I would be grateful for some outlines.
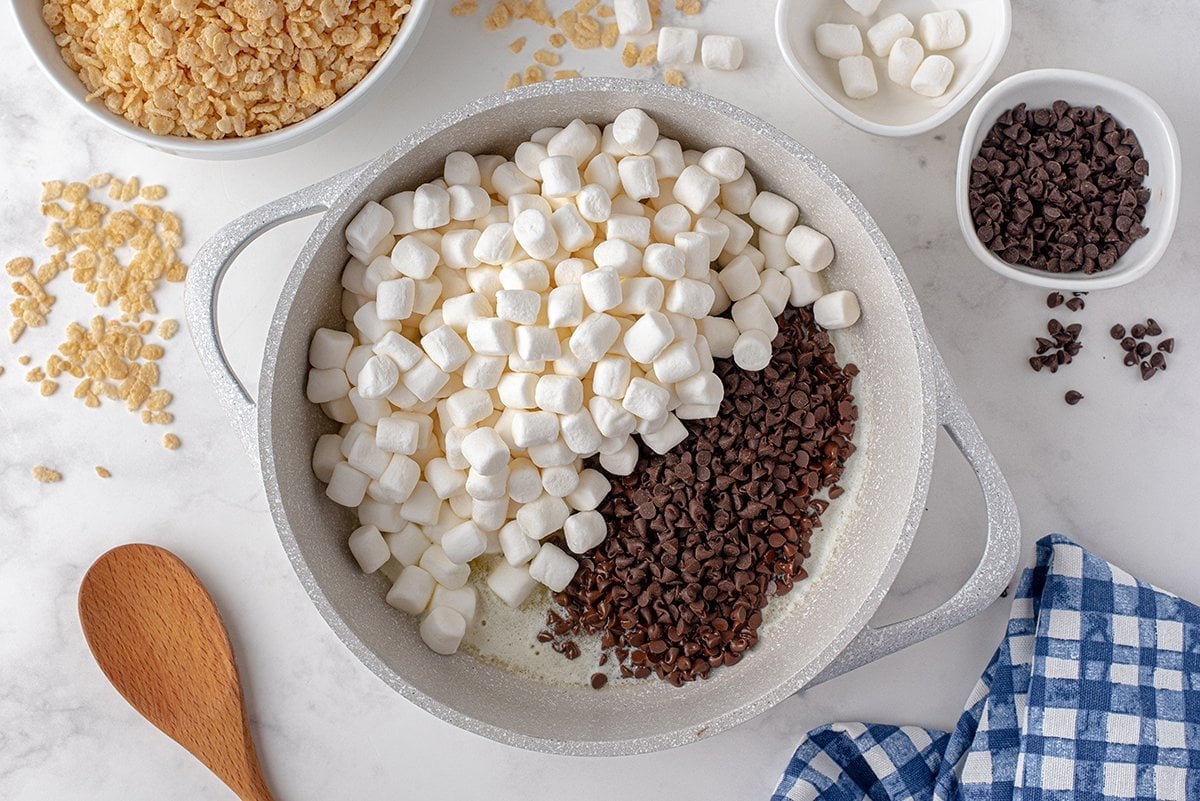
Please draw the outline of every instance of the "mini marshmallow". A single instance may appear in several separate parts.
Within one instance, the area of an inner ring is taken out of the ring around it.
[[[448,372],[456,370],[464,364],[471,354],[470,350],[457,332],[448,325],[443,324],[421,338],[420,345],[430,359],[441,369]]]
[[[738,37],[722,35],[706,35],[703,40],[701,46],[701,60],[705,68],[716,70],[734,71],[739,69],[744,59],[744,49],[742,41]]]
[[[388,467],[392,456],[378,447],[373,436],[368,431],[359,435],[349,434],[344,442],[348,464],[373,479],[379,479],[384,473]]]
[[[688,432],[683,423],[673,414],[668,414],[665,424],[656,431],[642,435],[642,442],[657,454],[665,454],[687,438]]]
[[[395,608],[410,614],[420,614],[425,608],[433,593],[435,580],[431,574],[421,567],[411,565],[405,567],[393,584],[386,596],[386,602]]]
[[[523,533],[532,539],[541,540],[560,530],[571,513],[563,499],[547,495],[543,495],[537,499],[524,505],[517,511],[516,519]]]
[[[368,201],[347,226],[345,233],[346,242],[353,255],[364,263],[369,263],[375,256],[380,255],[377,251],[381,244],[389,240],[394,223],[394,218],[387,208],[373,201]]]
[[[846,5],[863,16],[869,17],[875,14],[882,0],[844,0]]]
[[[435,276],[427,280],[416,282],[414,300],[413,313],[420,315],[430,315],[441,296],[442,284]]]
[[[530,362],[552,360],[558,358],[561,354],[561,346],[557,335],[553,329],[542,326],[523,325],[516,328],[516,346],[517,354],[520,358]]]
[[[764,332],[769,340],[773,340],[778,333],[778,324],[762,296],[758,294],[754,294],[733,304],[731,312],[731,317],[741,332],[756,330]]]
[[[507,161],[504,157],[492,154],[482,154],[474,157],[479,168],[480,176],[480,184],[488,193],[493,193],[495,189],[493,182],[493,176],[496,168]]]
[[[530,136],[530,141],[541,145],[546,146],[552,138],[563,130],[563,127],[548,126],[539,129]]]
[[[420,467],[415,461],[402,454],[395,454],[390,460],[387,468],[377,480],[384,499],[392,503],[404,503],[410,498],[419,480],[420,474]]]
[[[430,543],[417,526],[410,524],[398,532],[390,532],[383,535],[392,557],[403,566],[416,565]]]
[[[308,378],[306,386],[306,396],[310,402],[320,404],[345,398],[351,388],[345,371],[335,368],[328,369],[311,369],[308,374]]]
[[[540,548],[539,542],[526,536],[521,529],[519,524],[514,520],[505,524],[499,531],[499,538],[502,551],[508,564],[515,567],[525,564],[532,559]]]
[[[567,465],[543,467],[542,472],[543,487],[548,496],[562,498],[575,489],[578,482],[578,469],[572,464]]]
[[[585,220],[592,223],[600,223],[606,221],[612,213],[612,207],[611,198],[605,189],[596,183],[590,183],[582,189],[575,199],[581,217]]]
[[[634,155],[645,155],[649,153],[658,139],[659,131],[657,123],[641,109],[631,108],[622,112],[614,119],[612,135],[618,144],[628,153]],[[631,3],[619,3],[617,4],[618,12],[618,24],[620,24],[620,7]],[[634,0],[633,5],[645,6],[644,0]],[[648,27],[640,33],[650,32]]]
[[[693,231],[704,235],[708,239],[709,247],[709,262],[716,260],[724,250],[730,239],[731,233],[729,226],[717,219],[702,217],[694,222]],[[689,273],[689,277],[700,278],[707,277],[707,273],[703,276],[696,276]]]
[[[548,259],[556,253],[559,246],[558,237],[549,218],[539,211],[531,209],[521,213],[513,222],[513,234],[517,241],[530,257],[541,260]]]
[[[416,291],[415,285],[412,279],[407,277],[403,277],[381,282],[377,288],[376,313],[382,321],[400,321],[407,320],[412,314]]]
[[[560,415],[560,431],[563,442],[573,453],[582,456],[590,456],[598,450],[603,436],[599,431],[589,410],[581,409],[571,414]]]
[[[699,42],[699,35],[695,29],[669,26],[664,26],[659,29],[657,49],[657,59],[660,64],[689,64],[694,61]]]
[[[879,91],[873,63],[870,58],[865,56],[853,56],[841,59],[838,63],[839,73],[844,92],[850,99],[864,99],[874,95]]]
[[[529,565],[529,573],[532,578],[545,585],[553,592],[562,592],[568,585],[578,569],[578,562],[553,544],[545,543]]]
[[[673,198],[679,203],[695,214],[699,214],[707,207],[716,200],[720,192],[720,181],[699,165],[692,165],[684,168],[673,187]]]
[[[684,254],[684,274],[687,278],[704,281],[708,280],[711,268],[710,247],[710,239],[705,233],[692,231],[678,234],[674,240],[675,247]]]
[[[361,525],[373,526],[384,532],[394,532],[402,530],[409,523],[401,516],[401,506],[387,502],[381,502],[368,497],[359,506],[357,510],[358,519]]]
[[[654,360],[653,365],[654,374],[657,381],[662,384],[671,384],[689,378],[699,372],[700,368],[699,354],[694,346],[689,342],[675,342],[664,350],[660,356]]]
[[[536,194],[517,194],[508,199],[508,221],[514,221],[523,212],[527,210],[537,210],[546,215],[552,214],[552,209],[548,200],[543,196]]]
[[[513,409],[533,409],[536,405],[536,387],[538,376],[526,373],[507,373],[501,377],[497,389],[501,402],[505,407]]]
[[[587,375],[593,365],[591,361],[578,358],[570,351],[568,340],[559,341],[563,351],[561,356],[553,361],[552,366],[553,374],[581,378]]]
[[[367,294],[363,285],[363,281],[367,266],[355,258],[351,257],[348,261],[343,271],[341,279],[341,284],[346,291],[359,296]]]
[[[437,522],[440,513],[441,501],[426,482],[418,482],[414,488],[408,500],[404,502],[401,512],[405,519],[421,525],[430,526]]]
[[[514,502],[524,504],[537,499],[542,493],[542,484],[539,470],[530,460],[522,458],[513,460],[510,465],[508,488],[508,495]]]
[[[384,398],[396,385],[400,378],[400,372],[398,366],[387,356],[375,355],[368,360],[358,375],[356,387],[360,396],[366,399],[375,399]]]
[[[620,160],[618,164],[618,171],[624,192],[630,199],[638,201],[659,196],[658,178],[654,161],[648,154],[639,156],[628,156]]]
[[[656,243],[670,248],[677,235],[690,232],[692,224],[692,216],[684,206],[675,202],[662,207],[656,213],[651,223],[651,235]],[[644,265],[643,269],[648,272],[659,265],[657,259],[662,259],[658,255],[654,264],[650,265]],[[680,259],[679,272],[681,276],[683,271],[683,263]],[[646,256],[650,255],[653,244],[646,249]]]
[[[312,467],[314,474],[322,483],[327,483],[331,480],[334,467],[343,460],[341,449],[343,438],[335,434],[323,434],[318,440],[313,452]]]
[[[615,399],[622,398],[629,383],[631,371],[631,364],[629,359],[621,356],[606,356],[596,363],[591,384],[592,393],[598,396]]]
[[[465,271],[468,284],[470,289],[494,300],[497,292],[503,288],[500,279],[501,267],[493,265],[477,265],[476,267]]]
[[[532,325],[537,321],[541,308],[541,296],[537,291],[526,289],[505,289],[497,292],[495,305],[497,317],[503,320],[523,325]]]
[[[637,320],[624,336],[625,348],[633,359],[643,364],[649,364],[674,340],[674,331],[668,318],[659,312],[648,312]]]
[[[511,608],[518,608],[529,598],[538,583],[532,578],[529,569],[523,566],[516,566],[506,563],[500,563],[493,568],[487,579],[487,584],[490,590],[502,601]]]
[[[516,242],[513,232],[513,226],[508,222],[490,224],[482,231],[473,253],[474,257],[481,262],[488,264],[499,265],[507,261],[512,255]]]
[[[713,312],[713,307],[716,297],[713,287],[707,283],[690,278],[681,278],[671,285],[671,290],[667,294],[665,307],[668,312],[699,320],[706,318],[708,314]]]
[[[451,468],[446,458],[433,458],[424,466],[424,478],[439,499],[447,499],[465,492],[466,474],[462,471]]]
[[[581,190],[581,194],[590,187],[594,187],[590,192],[602,191],[609,200],[620,191],[620,182],[619,171],[616,156],[606,153],[601,153],[590,160],[584,171],[583,177],[586,184]],[[581,200],[577,195],[576,202],[583,209]]]
[[[641,277],[620,279],[622,300],[616,309],[618,313],[626,315],[640,315],[650,311],[656,311],[662,308],[665,292],[663,284],[657,277]]]
[[[720,408],[720,404],[681,404],[672,412],[680,420],[689,420],[708,419],[717,416]]]
[[[466,327],[467,340],[473,350],[478,354],[493,356],[506,356],[516,352],[515,329],[512,323],[504,319],[492,318],[470,320]]]
[[[916,73],[925,56],[925,51],[920,42],[910,37],[904,37],[897,40],[894,44],[888,58],[888,76],[891,81],[905,87],[910,87]]]
[[[776,317],[783,313],[787,305],[792,287],[787,277],[781,272],[773,270],[767,270],[760,274],[761,283],[758,292],[763,298],[771,314]]]
[[[689,404],[719,404],[723,398],[724,392],[723,385],[719,377],[710,372],[699,372],[694,375],[677,383],[675,389],[682,403]]]
[[[660,180],[668,178],[676,178],[686,166],[683,161],[682,148],[678,141],[666,138],[660,138],[654,145],[649,154],[655,163],[656,172]]]
[[[846,290],[839,290],[827,294],[818,299],[814,304],[813,311],[814,318],[818,325],[829,330],[844,328],[851,326],[861,317],[861,310],[857,297],[853,292]]]
[[[473,221],[482,218],[490,211],[491,202],[486,190],[479,186],[471,186],[455,185],[447,189],[449,201],[449,212],[451,219],[458,221]]]
[[[597,396],[588,400],[588,409],[598,429],[604,437],[610,438],[626,436],[634,432],[637,425],[637,419],[616,400]],[[601,452],[604,452],[602,443]]]
[[[384,321],[379,318],[375,301],[370,301],[362,306],[354,315],[353,322],[360,335],[360,339],[367,342],[375,342],[381,339],[387,332],[399,330],[401,326],[393,321]]]
[[[434,652],[443,655],[451,655],[457,652],[466,631],[467,622],[459,612],[448,607],[442,606],[432,609],[419,625],[419,633],[424,643]]]
[[[494,411],[491,396],[487,391],[475,389],[462,389],[452,394],[446,399],[445,408],[454,426],[460,428],[467,428],[488,417]]]
[[[569,347],[572,353],[579,358],[595,362],[602,358],[621,334],[621,326],[615,317],[599,312],[588,315],[574,331],[569,340]]]
[[[597,245],[593,252],[593,258],[597,267],[611,269],[621,276],[629,276],[636,275],[641,268],[642,260],[642,251],[635,246],[622,240],[607,240]]]
[[[743,254],[749,257],[755,253],[761,254],[762,263],[760,268],[781,272],[795,263],[786,249],[786,235],[776,235],[761,229],[758,233],[758,247],[748,255],[744,250]]]
[[[467,293],[454,297],[450,297],[444,300],[441,308],[443,323],[460,333],[466,333],[471,322],[491,318],[493,311],[491,303],[480,293]]]
[[[526,175],[516,164],[506,161],[495,168],[491,179],[495,194],[505,203],[512,195],[537,193],[539,188],[537,181]]]
[[[738,256],[718,273],[718,279],[731,300],[737,301],[750,295],[757,291],[761,283],[758,271],[750,260],[743,256]]]
[[[398,236],[411,233],[416,230],[413,221],[414,191],[406,191],[385,198],[381,203],[393,216],[394,220],[391,233]]]
[[[802,266],[794,266],[787,269],[784,273],[790,284],[789,304],[795,307],[802,307],[814,303],[824,292],[819,273],[811,271]]]
[[[469,585],[455,590],[450,590],[442,586],[436,586],[429,605],[431,609],[448,608],[458,612],[469,625],[476,615],[478,600],[475,588]]]
[[[942,55],[934,55],[924,58],[913,77],[911,87],[914,92],[926,97],[938,97],[944,94],[954,75],[954,64],[950,59]]]
[[[511,454],[508,446],[493,428],[479,428],[467,435],[462,444],[462,451],[471,468],[484,475],[494,475],[508,466]]]
[[[474,156],[465,152],[457,151],[449,154],[445,160],[443,172],[443,179],[448,186],[463,185],[480,185],[481,175],[480,168]]]
[[[723,225],[730,232],[720,255],[727,259],[742,254],[747,248],[750,241],[754,234],[754,227],[740,217],[726,210],[721,210],[714,221]],[[756,197],[755,204],[762,195],[771,193],[761,193]],[[754,207],[752,203],[752,214]]]
[[[600,472],[592,469],[586,469],[580,472],[576,489],[567,496],[566,500],[571,509],[579,511],[590,511],[595,509],[611,490],[611,485],[608,479]]]
[[[351,508],[356,507],[363,502],[370,477],[351,466],[346,462],[339,462],[333,469],[329,483],[326,489],[326,495],[336,503]]]
[[[713,148],[704,153],[700,160],[699,166],[718,180],[722,184],[733,182],[742,176],[745,171],[745,159],[743,154],[734,148],[721,146]]]
[[[735,323],[731,319],[720,317],[708,317],[699,319],[700,330],[707,342],[713,357],[724,359],[732,357],[732,347],[740,333]]]
[[[623,35],[638,35],[648,33],[653,29],[653,22],[647,0],[614,0],[614,11],[619,33]]]
[[[605,232],[606,238],[623,240],[640,248],[644,248],[650,243],[651,225],[651,220],[645,217],[620,214],[614,214],[606,223]]]
[[[833,260],[835,253],[832,243],[823,233],[804,225],[798,225],[788,233],[786,241],[786,248],[789,255],[794,259],[796,264],[812,272],[817,272],[826,268]]]
[[[379,420],[375,434],[376,446],[389,453],[411,455],[417,452],[421,446],[421,427],[413,415],[397,413]]]
[[[560,247],[566,252],[575,252],[592,243],[595,238],[595,233],[588,221],[582,216],[576,205],[569,204],[556,209],[551,216],[551,223],[558,237]]]
[[[387,544],[378,528],[371,526],[361,526],[351,533],[348,539],[348,546],[351,553],[364,573],[372,573],[379,569],[390,558],[391,554]]]
[[[570,515],[564,525],[564,534],[567,545],[571,551],[577,554],[583,554],[601,544],[607,536],[607,526],[601,514],[595,511],[584,511]]]
[[[918,23],[917,30],[921,41],[927,49],[932,51],[947,50],[959,47],[965,42],[966,34],[964,21],[960,12],[954,8],[941,11],[928,13],[922,16]]]
[[[559,435],[559,425],[557,416],[553,413],[542,411],[520,411],[514,415],[512,432],[514,441],[519,448],[528,448],[535,445],[552,443]]]
[[[388,356],[399,368],[406,371],[411,369],[425,356],[420,347],[401,334],[394,331],[389,331],[369,349],[363,360],[363,364],[373,350],[375,354]]]
[[[470,565],[455,563],[449,559],[440,545],[431,545],[424,553],[419,561],[419,567],[425,571],[440,584],[450,589],[456,589],[465,586],[470,574]]]
[[[433,399],[449,380],[450,376],[428,357],[423,357],[415,366],[403,374],[401,379],[403,386],[413,393],[420,401],[427,402]]]
[[[548,156],[548,151],[544,145],[531,141],[527,141],[520,144],[516,149],[513,160],[519,170],[534,181],[541,181],[540,165]]]
[[[470,465],[462,452],[462,442],[471,430],[452,427],[444,432],[444,447],[445,457],[449,465],[456,470],[466,470]]]
[[[546,144],[547,150],[550,157],[563,156],[570,156],[576,168],[583,163],[598,146],[599,142],[598,138],[591,128],[581,120],[576,119],[549,139]],[[543,168],[543,177],[545,172]]]
[[[758,193],[757,187],[752,174],[744,170],[740,176],[734,180],[722,184],[719,197],[721,206],[732,214],[737,215],[748,214]]]
[[[543,375],[538,380],[535,391],[536,406],[544,411],[565,415],[573,414],[582,408],[583,400],[583,385],[579,378],[561,375]]]
[[[611,453],[602,453],[599,459],[601,466],[611,474],[619,476],[630,475],[636,466],[638,458],[638,447],[632,438],[627,438],[620,448]]]
[[[752,206],[749,215],[752,221],[769,232],[780,236],[787,235],[795,225],[799,215],[799,210],[795,203],[774,193],[764,191],[759,193]]]
[[[460,524],[446,532],[441,539],[441,546],[449,560],[457,564],[466,564],[477,557],[483,554],[486,547],[486,540],[482,532],[476,524],[468,521]]]
[[[815,40],[817,51],[823,56],[833,59],[839,59],[863,54],[863,42],[860,30],[857,25],[849,24],[824,23],[816,27]]]
[[[772,353],[771,341],[765,332],[757,330],[747,330],[740,335],[733,349],[733,358],[736,365],[741,368],[748,371],[758,371],[763,369],[769,364]]]
[[[492,389],[496,387],[507,365],[507,360],[502,356],[487,355],[476,353],[466,363],[462,369],[462,379],[464,386],[477,389]]]
[[[354,337],[344,331],[337,331],[325,328],[320,328],[314,333],[309,350],[309,363],[311,367],[318,369],[343,369],[354,345]]]
[[[485,553],[490,554],[501,553],[497,533],[507,520],[509,507],[509,499],[506,494],[501,494],[498,498],[489,500],[477,499],[472,499],[471,514],[471,520],[484,532],[487,543]]]
[[[910,20],[902,14],[896,13],[881,20],[867,30],[867,39],[875,55],[881,57],[888,56],[895,42],[899,39],[912,36],[914,28]]]
[[[565,328],[577,326],[583,320],[584,300],[581,284],[559,285],[549,293],[546,304],[548,325],[553,328]]]
[[[622,291],[620,278],[615,270],[606,268],[590,271],[581,276],[580,285],[582,296],[588,308],[595,312],[603,312],[614,308],[620,304],[622,299]]]
[[[542,469],[566,465],[574,465],[578,456],[559,438],[554,441],[528,447],[528,455],[533,464]]]
[[[508,471],[506,466],[496,473],[491,475],[484,475],[472,468],[468,469],[465,487],[466,493],[476,500],[483,501],[494,500],[502,498],[506,495],[507,489]]]
[[[539,166],[542,182],[542,193],[548,197],[569,197],[578,193],[582,187],[581,178],[576,159],[570,155],[551,155],[542,162]]]
[[[651,381],[640,377],[634,377],[631,381],[622,402],[622,407],[635,416],[643,420],[654,420],[666,413],[670,394],[667,390]]]
[[[424,184],[415,190],[413,210],[413,223],[416,229],[421,230],[434,229],[450,223],[450,198],[446,189],[435,184]]]

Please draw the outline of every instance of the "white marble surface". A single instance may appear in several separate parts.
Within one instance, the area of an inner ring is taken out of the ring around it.
[[[157,444],[160,435],[118,409],[86,411],[63,392],[46,402],[22,381],[17,355],[49,353],[57,324],[0,353],[0,540],[0,798],[24,801],[86,796],[93,799],[228,799],[231,794],[191,757],[134,714],[93,665],[80,633],[74,599],[83,570],[102,550],[133,539],[161,543],[183,556],[206,582],[227,618],[248,691],[253,729],[278,798],[562,798],[656,794],[669,799],[766,798],[803,731],[833,719],[861,719],[949,726],[1003,631],[1004,603],[956,630],[797,696],[729,733],[671,752],[608,760],[561,758],[517,751],[456,730],[400,699],[345,651],[309,604],[277,541],[260,487],[185,338],[179,338],[164,362],[165,383],[174,390],[183,449],[171,454]],[[1025,531],[1025,563],[1036,538],[1052,530],[1065,531],[1141,576],[1192,597],[1200,549],[1193,532],[1200,513],[1200,456],[1194,441],[1200,381],[1190,333],[1197,330],[1200,248],[1195,173],[1187,175],[1179,229],[1159,269],[1133,286],[1088,297],[1085,350],[1078,364],[1055,376],[1032,374],[1025,365],[1030,339],[1047,320],[1042,293],[989,274],[968,255],[953,217],[952,164],[967,111],[933,133],[903,142],[873,138],[843,125],[811,99],[784,69],[773,42],[770,3],[712,0],[697,25],[745,37],[748,65],[737,75],[690,72],[691,84],[756,112],[813,148],[857,191],[901,255],[933,334],[1013,486]],[[409,66],[376,103],[331,134],[287,154],[227,165],[191,162],[149,151],[101,128],[57,96],[17,37],[8,9],[0,15],[0,147],[2,153],[0,256],[37,252],[42,226],[36,212],[40,180],[108,170],[166,184],[186,226],[187,256],[226,219],[378,153],[425,120],[501,85],[506,75],[527,63],[504,50],[516,33],[485,35],[476,19],[452,19],[440,8]],[[1187,0],[1138,3],[1016,1],[1012,44],[994,80],[1033,66],[1064,66],[1110,73],[1148,90],[1172,116],[1189,162],[1200,126],[1191,77],[1200,69],[1200,55],[1188,44],[1195,11]],[[981,549],[981,505],[969,471],[947,444],[941,448],[924,528],[880,619],[897,619],[948,597]],[[247,250],[225,289],[226,340],[242,373],[253,376],[276,290],[312,223],[297,221]],[[1171,371],[1144,386],[1122,367],[1107,328],[1154,315],[1180,340]],[[589,74],[623,73],[613,52],[571,59]],[[60,278],[60,323],[89,312],[67,281]],[[51,464],[67,476],[60,485],[40,486],[29,477],[34,464]],[[1074,409],[1060,400],[1068,387],[1088,396]],[[94,464],[107,464],[115,478],[103,483],[91,473]],[[181,314],[178,291],[159,305]],[[477,54],[469,66],[454,63],[463,51]]]

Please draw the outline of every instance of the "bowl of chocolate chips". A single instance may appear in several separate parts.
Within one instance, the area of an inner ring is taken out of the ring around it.
[[[970,116],[960,146],[956,186],[958,220],[969,249],[991,270],[1031,285],[1066,291],[1098,290],[1124,285],[1144,275],[1157,264],[1169,243],[1177,218],[1181,180],[1180,148],[1174,129],[1164,110],[1143,91],[1105,76],[1064,69],[1040,69],[1012,75],[985,94]]]

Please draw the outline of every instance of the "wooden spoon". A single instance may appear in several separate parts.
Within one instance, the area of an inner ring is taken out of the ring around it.
[[[145,543],[119,546],[101,556],[86,573],[79,592],[79,612],[84,634],[95,659],[120,694],[149,721],[188,750],[245,801],[273,801],[261,771],[246,717],[239,677],[229,639],[211,597],[191,570],[169,551]]]

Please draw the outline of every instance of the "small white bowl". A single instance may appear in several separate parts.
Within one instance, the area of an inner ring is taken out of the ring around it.
[[[244,138],[234,137],[217,140],[204,140],[187,137],[155,134],[112,112],[100,102],[86,100],[87,90],[79,77],[63,60],[53,35],[42,17],[42,2],[23,0],[12,4],[18,27],[43,72],[58,89],[101,123],[129,138],[169,154],[202,159],[228,160],[259,156],[281,151],[314,138],[338,124],[391,77],[404,63],[415,48],[437,0],[411,0],[412,7],[388,49],[362,80],[328,107],[303,120],[273,132]]]
[[[878,136],[907,137],[925,133],[943,124],[965,106],[991,76],[1007,49],[1011,28],[1010,0],[885,0],[873,16],[863,17],[840,0],[780,0],[776,9],[776,37],[784,59],[806,89],[828,109],[855,127]],[[894,13],[904,13],[915,26],[924,13],[957,8],[965,18],[967,38],[961,47],[943,53],[955,63],[955,74],[944,96],[929,99],[891,81],[886,74],[886,60],[875,57],[866,43],[865,31],[877,21]],[[856,24],[864,33],[864,52],[875,62],[879,91],[875,96],[860,100],[849,99],[843,91],[836,60],[821,55],[815,48],[816,26],[827,22]]]
[[[1163,109],[1144,92],[1112,78],[1087,72],[1059,69],[1041,69],[1019,73],[1002,81],[987,92],[972,111],[961,140],[956,177],[956,203],[960,227],[969,249],[988,267],[1002,275],[1039,287],[1070,291],[1099,290],[1124,285],[1142,276],[1157,264],[1170,241],[1177,220],[1182,174],[1180,149],[1175,130]],[[970,212],[968,196],[971,163],[989,130],[1004,111],[1024,102],[1030,109],[1050,107],[1058,99],[1076,106],[1102,106],[1123,126],[1135,131],[1151,170],[1143,185],[1152,192],[1143,223],[1150,233],[1138,240],[1110,269],[1088,275],[1081,273],[1055,273],[1007,263],[996,256],[979,241]]]

